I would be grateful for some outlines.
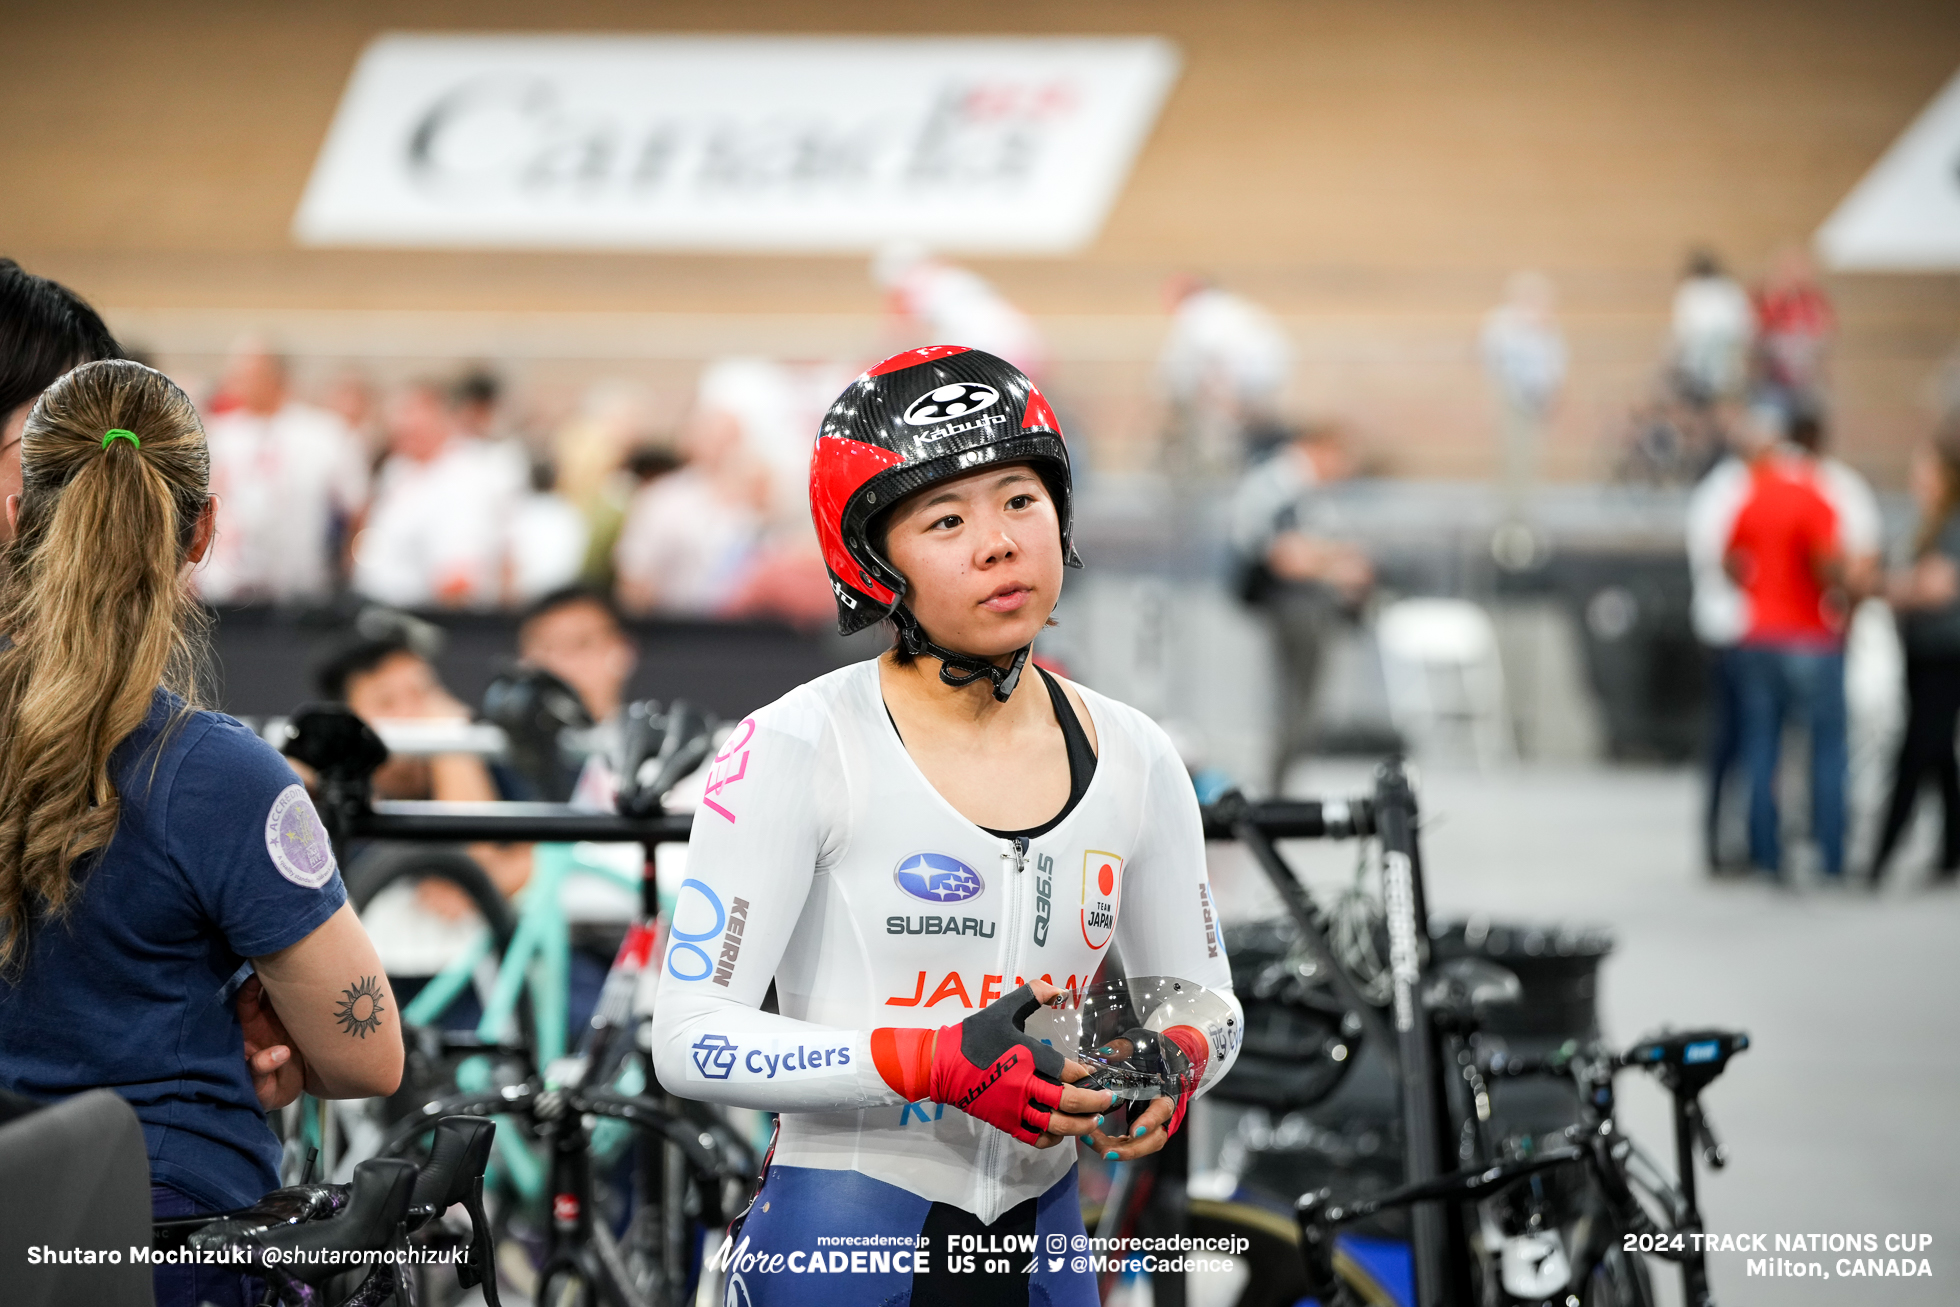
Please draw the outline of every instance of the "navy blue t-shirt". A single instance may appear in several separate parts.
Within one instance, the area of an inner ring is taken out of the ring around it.
[[[273,953],[306,937],[339,909],[346,896],[326,834],[303,787],[282,756],[237,721],[213,712],[180,713],[181,702],[159,690],[147,721],[112,755],[111,770],[122,804],[117,832],[108,848],[84,870],[67,916],[34,924],[24,969],[13,984],[0,978],[0,1087],[45,1100],[108,1086],[130,1101],[143,1125],[153,1176],[217,1210],[247,1205],[278,1184],[279,1147],[252,1088],[230,984],[246,959]]]

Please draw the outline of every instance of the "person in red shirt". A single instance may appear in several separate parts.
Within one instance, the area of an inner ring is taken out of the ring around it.
[[[1743,759],[1750,779],[1749,836],[1751,862],[1763,872],[1780,877],[1782,866],[1775,784],[1784,723],[1794,717],[1807,726],[1811,744],[1812,835],[1819,846],[1826,874],[1838,878],[1843,869],[1847,754],[1843,643],[1846,611],[1845,556],[1837,513],[1818,481],[1815,460],[1799,447],[1783,443],[1764,452],[1752,463],[1750,492],[1731,529],[1726,556],[1728,570],[1747,595],[1750,623],[1737,654]]]

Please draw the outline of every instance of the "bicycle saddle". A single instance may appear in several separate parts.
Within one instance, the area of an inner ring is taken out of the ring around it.
[[[539,791],[539,798],[561,802],[570,796],[575,779],[567,765],[559,743],[562,731],[591,729],[593,721],[573,687],[543,668],[519,666],[496,677],[484,692],[480,708],[481,718],[502,728],[508,737],[511,763]]]
[[[1481,958],[1459,957],[1444,962],[1424,992],[1424,1002],[1432,1012],[1463,1024],[1480,1017],[1491,1007],[1521,1002],[1522,987],[1518,976],[1509,969]]]
[[[1622,1065],[1652,1070],[1667,1084],[1691,1095],[1718,1077],[1732,1057],[1751,1046],[1747,1033],[1716,1030],[1700,1030],[1666,1035],[1638,1043],[1621,1056]]]
[[[388,750],[371,727],[342,704],[321,702],[302,705],[289,718],[281,751],[318,772],[324,780],[335,782],[362,782],[387,760]]]
[[[660,812],[662,795],[695,769],[712,753],[715,722],[706,713],[683,700],[676,700],[663,711],[656,701],[647,700],[629,705],[626,714],[617,804],[620,814],[643,817]]]
[[[418,1175],[415,1164],[399,1159],[376,1159],[361,1162],[355,1169],[348,1206],[330,1220],[274,1228],[261,1234],[256,1242],[269,1253],[277,1252],[277,1260],[267,1257],[268,1265],[293,1280],[314,1284],[364,1264],[347,1255],[388,1249],[400,1237]]]

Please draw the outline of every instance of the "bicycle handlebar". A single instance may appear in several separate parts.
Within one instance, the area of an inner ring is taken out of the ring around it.
[[[350,816],[345,834],[352,837],[448,841],[580,841],[686,842],[692,827],[693,813],[658,813],[642,816],[598,812],[557,803],[398,801],[381,800]],[[1241,824],[1249,824],[1271,839],[1350,839],[1375,833],[1374,805],[1370,799],[1253,802],[1234,792],[1201,809],[1206,839],[1234,839]]]
[[[275,1227],[258,1235],[254,1242],[263,1249],[266,1266],[293,1280],[314,1284],[360,1265],[354,1254],[380,1252],[390,1247],[405,1221],[418,1169],[406,1160],[376,1158],[360,1163],[355,1170],[347,1207],[330,1220]],[[224,1238],[226,1233],[214,1226],[211,1238]],[[205,1242],[204,1236],[195,1236],[193,1246]]]
[[[1206,839],[1235,839],[1240,826],[1249,824],[1271,839],[1347,839],[1376,834],[1375,809],[1373,799],[1364,797],[1342,800],[1279,800],[1251,801],[1235,790],[1201,808]]]

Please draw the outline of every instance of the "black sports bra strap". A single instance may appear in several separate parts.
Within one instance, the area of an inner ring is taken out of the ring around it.
[[[1047,690],[1055,716],[1064,736],[1071,777],[1071,805],[1087,787],[1096,767],[1097,758],[1071,702],[1055,677],[1036,665]]]

